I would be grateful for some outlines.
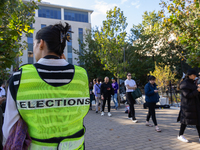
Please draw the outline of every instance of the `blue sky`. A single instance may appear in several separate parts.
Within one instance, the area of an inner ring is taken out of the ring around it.
[[[94,11],[91,18],[92,22],[92,27],[98,26],[98,27],[102,26],[102,21],[106,19],[106,11],[112,9],[116,6],[117,6],[124,12],[124,16],[126,16],[128,25],[127,30],[128,34],[134,23],[136,25],[142,22],[142,16],[145,11],[150,11],[157,10],[155,11],[161,10],[161,8],[159,4],[160,2],[160,0],[70,0],[72,1],[66,0],[42,0],[45,2],[50,2],[51,4],[55,4],[74,7],[80,8],[89,9]]]

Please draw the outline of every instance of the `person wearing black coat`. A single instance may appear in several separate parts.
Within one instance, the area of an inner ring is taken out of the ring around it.
[[[183,135],[187,125],[196,125],[197,130],[199,135],[199,143],[200,141],[200,101],[199,97],[200,87],[197,87],[194,81],[197,75],[196,71],[193,69],[191,69],[187,71],[187,73],[186,78],[182,81],[180,85],[181,95],[181,107],[178,119],[176,120],[180,121],[181,125],[179,134],[178,139],[181,141],[185,142],[189,142]]]
[[[107,77],[105,77],[104,82],[101,86],[101,99],[103,100],[103,104],[102,109],[101,116],[104,116],[104,111],[106,102],[107,100],[108,108],[108,116],[111,117],[112,115],[110,112],[110,107],[111,95],[113,95],[114,90],[111,83],[109,82],[109,78]]]

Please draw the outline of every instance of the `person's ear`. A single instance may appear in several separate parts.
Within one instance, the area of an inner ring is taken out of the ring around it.
[[[44,49],[44,40],[41,39],[39,45],[40,43],[39,47],[41,51],[42,50]]]

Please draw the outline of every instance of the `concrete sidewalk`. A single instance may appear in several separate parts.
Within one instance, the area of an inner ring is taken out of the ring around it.
[[[159,126],[162,131],[161,133],[156,132],[154,127],[149,127],[145,126],[145,122],[147,111],[147,109],[143,109],[143,105],[135,105],[136,111],[136,117],[139,122],[134,124],[130,119],[129,121],[126,113],[125,115],[125,107],[123,104],[120,109],[117,110],[111,109],[112,117],[107,117],[107,107],[105,110],[105,116],[101,116],[100,113],[96,114],[93,105],[93,110],[89,111],[87,115],[84,120],[84,124],[86,127],[86,131],[85,140],[86,150],[200,150],[200,143],[198,142],[199,138],[195,127],[188,127],[185,132],[185,136],[191,143],[184,143],[176,139],[179,131],[180,123],[176,122],[179,110],[173,109],[156,109],[157,122]],[[149,121],[153,124],[151,120]]]

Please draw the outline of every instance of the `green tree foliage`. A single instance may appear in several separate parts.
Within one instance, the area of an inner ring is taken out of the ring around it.
[[[164,0],[166,1],[162,1],[161,5],[163,9],[160,13],[160,15],[163,19],[163,27],[175,35],[177,43],[183,46],[186,51],[187,49],[187,55],[184,55],[184,59],[187,59],[187,62],[192,66],[196,66],[200,67],[200,8],[199,1],[195,0],[178,0],[170,1]]]
[[[23,41],[21,41],[22,37],[22,35],[27,35],[31,33],[33,33],[33,29],[31,29],[30,25],[35,22],[34,21],[34,15],[35,11],[38,7],[37,8],[36,2],[32,1],[24,3],[20,0],[3,0],[5,1],[1,1],[0,6],[0,69],[1,71],[11,67],[11,65],[15,64],[15,58],[21,55],[23,50],[27,48],[27,43]]]
[[[80,64],[80,66],[87,70],[88,76],[89,76],[89,80],[91,81],[95,78],[99,78],[104,79],[105,76],[112,77],[114,75],[107,70],[105,70],[105,68],[103,64],[102,65],[100,59],[97,55],[98,48],[100,48],[99,44],[92,38],[93,35],[91,31],[89,30],[87,30],[85,35],[84,36],[85,41],[84,42],[80,42],[79,40],[79,44],[81,44],[81,48],[82,50],[80,54],[79,50],[74,49],[74,53],[78,55],[78,60]]]
[[[116,7],[112,10],[108,10],[106,19],[107,18],[103,23],[103,27],[99,31],[95,32],[95,41],[101,46],[98,50],[97,54],[101,61],[101,62],[105,67],[105,69],[109,70],[117,78],[125,77],[127,75],[124,71],[124,69],[127,65],[127,63],[123,61],[124,48],[126,44],[125,39],[126,41],[126,28],[128,24],[126,22],[126,17],[124,17],[123,12],[123,11],[119,10],[121,9]]]
[[[131,30],[131,40],[133,44],[132,48],[130,48],[129,56],[133,56],[133,60],[136,60],[134,61],[130,61],[132,67],[132,71],[137,72],[136,74],[136,78],[139,79],[142,84],[147,81],[146,75],[150,70],[154,70],[154,62],[158,62],[156,63],[163,67],[165,66],[163,65],[169,65],[172,70],[179,70],[179,78],[182,74],[182,66],[181,62],[182,57],[186,52],[186,51],[182,49],[182,47],[176,44],[174,40],[173,36],[167,29],[162,26],[163,22],[162,18],[159,15],[159,14],[154,11],[152,12],[145,12],[143,16],[143,20],[141,24],[135,25],[134,24]]]
[[[126,60],[128,61],[129,65],[126,70],[131,73],[132,73],[134,79],[139,86],[144,86],[147,82],[147,75],[150,71],[154,70],[154,63],[152,59],[146,56],[141,55],[135,52],[135,47],[131,46],[126,51]]]

